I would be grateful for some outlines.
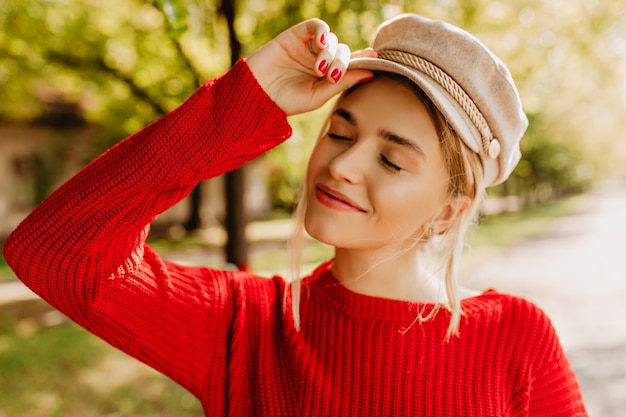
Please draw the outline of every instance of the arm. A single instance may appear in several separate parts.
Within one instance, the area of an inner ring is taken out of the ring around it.
[[[179,267],[165,263],[144,244],[150,222],[160,213],[187,195],[198,182],[239,166],[287,138],[291,132],[284,113],[262,90],[244,61],[224,76],[207,83],[178,109],[112,148],[52,194],[10,236],[4,248],[5,258],[20,279],[43,298],[79,324],[118,347],[182,382],[188,387],[201,384],[203,368],[194,365],[190,359],[211,348],[221,357],[230,316],[228,273]]]
[[[197,394],[206,382],[206,368],[209,363],[227,363],[227,340],[232,312],[229,283],[234,273],[196,268],[185,268],[165,262],[144,244],[150,222],[159,214],[186,196],[198,182],[235,169],[286,139],[291,132],[284,116],[314,109],[338,92],[368,75],[365,71],[349,72],[339,80],[328,81],[315,65],[318,60],[328,59],[332,68],[347,68],[346,47],[338,46],[322,21],[311,20],[292,28],[250,57],[248,66],[243,60],[224,76],[205,84],[179,108],[112,148],[61,187],[32,212],[8,239],[4,248],[5,258],[18,277],[43,298],[81,325],[113,344],[172,377]],[[322,32],[333,41],[321,42]]]
[[[4,249],[7,261],[22,280],[54,304],[57,296],[62,303],[92,301],[98,294],[97,281],[83,280],[80,273],[63,274],[74,270],[103,271],[108,276],[122,267],[131,273],[142,259],[133,255],[141,248],[150,222],[159,214],[186,196],[198,182],[236,168],[286,139],[291,133],[284,114],[261,90],[245,64],[241,61],[234,69],[221,78],[206,83],[179,108],[112,148],[67,182],[42,203],[9,237]],[[76,298],[53,290],[60,287],[75,292]]]

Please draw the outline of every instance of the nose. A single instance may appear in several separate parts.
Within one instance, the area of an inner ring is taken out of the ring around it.
[[[364,167],[366,159],[364,148],[357,143],[345,149],[336,155],[332,159],[329,164],[329,171],[332,177],[338,180],[356,184],[362,182],[364,177]]]

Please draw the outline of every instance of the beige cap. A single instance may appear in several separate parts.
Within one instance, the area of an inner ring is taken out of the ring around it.
[[[447,122],[459,135],[468,147],[479,154],[484,166],[486,186],[499,184],[507,178],[521,157],[519,143],[528,125],[528,121],[523,111],[520,98],[510,73],[504,63],[476,38],[464,30],[444,22],[431,20],[415,14],[403,14],[385,22],[378,27],[371,45],[379,54],[379,58],[355,58],[350,63],[349,69],[358,68],[396,73],[407,77],[419,86],[430,98],[444,116]]]

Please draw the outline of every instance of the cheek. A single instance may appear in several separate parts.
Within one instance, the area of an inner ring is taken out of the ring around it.
[[[376,190],[371,197],[378,210],[379,221],[387,225],[393,225],[396,230],[412,233],[437,214],[438,210],[443,206],[443,199],[444,193],[443,186],[437,181],[428,181],[424,179],[420,180],[403,182],[393,181],[383,184],[381,180],[374,189]]]
[[[328,159],[328,152],[325,148],[323,139],[317,143],[312,152],[309,159],[307,167],[305,180],[307,187],[311,186],[315,178],[328,164],[327,157]]]

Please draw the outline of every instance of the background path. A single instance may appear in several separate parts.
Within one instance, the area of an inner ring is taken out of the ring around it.
[[[545,234],[493,252],[464,268],[464,283],[478,289],[493,288],[525,297],[539,305],[551,318],[580,382],[590,415],[601,417],[626,416],[626,183],[614,183],[600,188],[581,199],[576,214],[555,220]]]

